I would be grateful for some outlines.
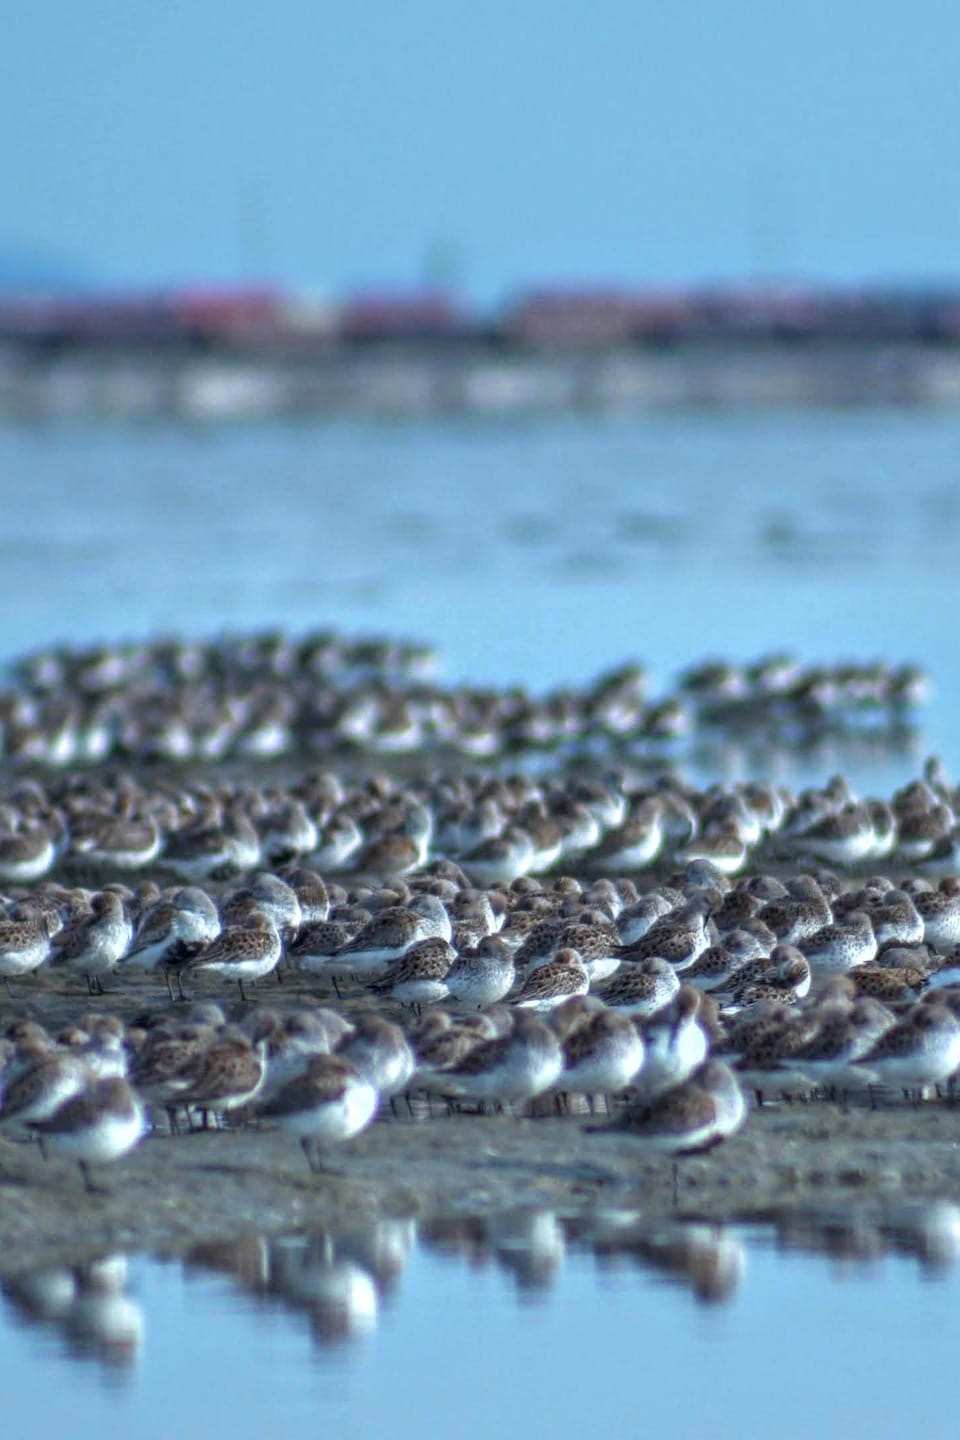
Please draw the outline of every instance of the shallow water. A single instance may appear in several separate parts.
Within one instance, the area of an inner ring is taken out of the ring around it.
[[[960,549],[960,417],[922,413],[834,413],[574,419],[519,425],[271,426],[217,430],[89,428],[0,431],[0,650],[8,655],[59,637],[78,641],[174,630],[206,635],[231,627],[322,625],[413,634],[439,644],[446,677],[543,688],[583,680],[628,657],[644,660],[662,687],[679,668],[709,653],[748,659],[774,647],[791,646],[806,660],[875,656],[916,659],[931,667],[938,691],[920,746],[950,752],[953,710],[960,699],[960,654],[950,641]],[[809,765],[812,779],[851,762],[886,785],[917,771],[917,755],[848,757],[827,752]],[[729,773],[751,767],[750,757],[735,753],[722,762]]]
[[[340,1236],[247,1240],[201,1247],[184,1261],[113,1257],[99,1265],[40,1272],[6,1281],[0,1321],[6,1411],[23,1440],[68,1428],[76,1440],[129,1427],[144,1435],[229,1433],[239,1440],[301,1423],[344,1436],[450,1433],[472,1440],[498,1427],[511,1434],[533,1420],[560,1440],[630,1421],[648,1430],[735,1437],[757,1428],[779,1437],[905,1434],[904,1398],[909,1393],[910,1433],[952,1435],[951,1377],[943,1362],[958,1340],[960,1209],[943,1204],[847,1216],[813,1215],[779,1232],[767,1225],[645,1224],[624,1210],[564,1218],[544,1210],[426,1224],[393,1220]]]

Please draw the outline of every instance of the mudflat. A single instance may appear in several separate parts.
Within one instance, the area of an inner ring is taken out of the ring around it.
[[[680,1159],[675,1188],[671,1159],[648,1154],[629,1133],[602,1133],[605,1115],[556,1114],[551,1099],[539,1100],[537,1115],[447,1113],[444,1103],[415,1098],[411,1107],[402,1098],[364,1134],[330,1154],[331,1171],[313,1175],[294,1139],[257,1122],[232,1129],[151,1135],[126,1159],[99,1171],[103,1194],[87,1194],[76,1167],[58,1158],[45,1161],[34,1143],[0,1141],[0,1273],[8,1274],[65,1259],[117,1249],[178,1254],[203,1241],[318,1227],[335,1229],[387,1216],[483,1215],[522,1205],[581,1212],[610,1205],[650,1215],[733,1220],[788,1215],[791,1211],[926,1199],[960,1199],[960,1107],[945,1098],[916,1105],[892,1097],[874,1108],[860,1096],[847,1106],[822,1100],[767,1103],[753,1110],[740,1133],[708,1153]],[[27,1006],[4,1006],[0,1020],[8,1024],[15,1011],[53,1024],[92,1008],[87,998],[37,990]],[[142,999],[125,993],[97,1005],[131,1020],[144,1008]]]

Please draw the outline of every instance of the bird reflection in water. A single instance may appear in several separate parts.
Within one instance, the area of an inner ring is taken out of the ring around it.
[[[916,1261],[924,1275],[935,1279],[960,1262],[960,1207],[946,1200],[893,1202],[843,1209],[821,1208],[753,1218],[745,1225],[650,1215],[634,1209],[606,1207],[568,1216],[547,1208],[516,1208],[484,1216],[453,1216],[418,1222],[410,1218],[387,1219],[345,1231],[269,1237],[252,1235],[196,1245],[182,1258],[184,1277],[220,1276],[240,1298],[239,1315],[273,1307],[304,1320],[318,1352],[327,1352],[372,1334],[388,1302],[400,1297],[405,1269],[416,1247],[437,1262],[463,1263],[475,1270],[494,1268],[509,1277],[520,1304],[563,1297],[563,1275],[568,1258],[593,1255],[602,1282],[634,1269],[659,1284],[686,1291],[697,1304],[731,1304],[745,1280],[749,1250],[763,1247],[788,1256],[825,1256],[841,1276],[889,1253]],[[126,1256],[109,1255],[72,1266],[50,1266],[8,1275],[0,1284],[9,1320],[24,1327],[36,1327],[56,1337],[59,1354],[98,1363],[110,1374],[129,1372],[142,1350],[145,1320],[139,1301],[130,1295]]]
[[[407,1219],[390,1219],[335,1235],[328,1232],[266,1239],[249,1237],[230,1242],[213,1242],[194,1247],[184,1259],[190,1270],[206,1270],[229,1276],[247,1295],[277,1301],[290,1311],[307,1315],[314,1340],[323,1347],[368,1335],[377,1325],[381,1304],[402,1277],[416,1238],[416,1223]]]
[[[20,1324],[42,1327],[59,1338],[66,1354],[77,1359],[99,1361],[116,1370],[132,1366],[140,1355],[144,1332],[143,1310],[137,1300],[127,1293],[128,1267],[126,1256],[114,1253],[73,1267],[58,1266],[22,1272],[2,1282],[2,1294]]]

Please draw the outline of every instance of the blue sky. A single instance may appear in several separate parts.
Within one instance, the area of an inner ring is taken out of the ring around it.
[[[591,5],[553,0],[353,0],[85,0],[10,0],[0,45],[0,253],[43,254],[106,282],[139,284],[260,274],[321,292],[367,285],[410,285],[429,273],[454,279],[473,297],[490,298],[536,280],[680,282],[782,275],[821,278],[960,278],[960,82],[960,11],[949,3],[845,0],[774,6],[767,0],[599,0]]]

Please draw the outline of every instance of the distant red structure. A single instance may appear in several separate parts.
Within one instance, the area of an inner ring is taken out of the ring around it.
[[[162,344],[170,342],[208,341],[212,343],[255,339],[274,334],[282,327],[285,303],[281,292],[267,287],[193,287],[152,292],[68,297],[24,297],[0,298],[0,336],[65,344]]]
[[[442,340],[466,335],[472,328],[464,311],[447,293],[439,291],[416,292],[376,292],[364,293],[348,298],[337,308],[335,325],[340,338],[348,342],[368,342],[382,340]]]
[[[748,344],[814,341],[828,343],[960,343],[960,290],[871,287],[836,289],[799,285],[730,286],[684,291],[656,291],[613,286],[538,288],[519,295],[498,310],[477,316],[444,290],[363,291],[340,301],[310,302],[268,285],[212,285],[82,295],[0,294],[0,340],[28,349],[209,347],[263,349],[273,346],[303,355],[341,345],[496,344],[530,351],[569,351],[681,343]]]
[[[830,297],[807,288],[788,286],[726,288],[722,290],[701,292],[696,307],[705,331],[728,335],[733,338],[769,337],[784,340],[812,335],[822,330],[831,309],[846,304],[842,297]]]
[[[193,287],[174,290],[167,298],[167,308],[177,326],[189,335],[214,340],[253,340],[274,335],[284,324],[286,303],[281,293],[270,287]]]
[[[670,293],[654,294],[616,289],[558,289],[536,290],[522,296],[506,309],[501,322],[502,333],[508,341],[533,348],[600,348],[630,343],[639,339],[667,338],[681,334],[691,321],[694,313],[689,297]]]

